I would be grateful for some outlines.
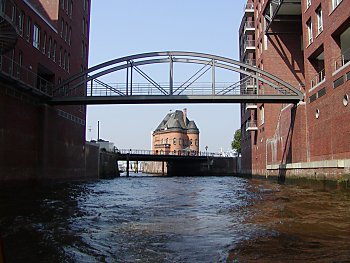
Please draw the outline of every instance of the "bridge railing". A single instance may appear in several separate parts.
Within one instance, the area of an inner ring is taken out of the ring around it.
[[[197,156],[205,156],[203,157],[210,156],[212,157],[217,156],[223,156],[221,155],[223,154],[204,151],[195,151],[179,150],[175,152],[163,152],[156,150],[147,150],[129,149],[116,149],[115,152],[118,153],[122,154],[141,155],[151,155],[162,156],[166,155],[175,156],[192,156],[190,157]]]
[[[156,87],[149,83],[133,83],[132,88],[125,83],[113,83],[103,84],[94,82],[93,84],[87,86],[87,96],[110,96],[137,95],[141,96],[158,95],[164,95],[160,89]],[[232,83],[233,82],[215,82],[215,95],[231,95],[252,94],[256,94],[256,85],[253,79],[249,79],[248,81]],[[202,82],[194,83],[190,86],[182,85],[184,83],[177,83],[175,82],[173,86],[173,95],[193,95],[191,96],[200,95],[213,95],[213,88],[211,82]],[[164,90],[170,90],[169,83],[159,83],[160,87]]]

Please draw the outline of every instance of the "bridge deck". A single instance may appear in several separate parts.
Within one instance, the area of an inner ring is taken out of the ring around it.
[[[109,104],[140,104],[163,103],[233,103],[291,103],[296,104],[300,101],[300,97],[296,95],[295,96],[275,95],[261,95],[257,96],[247,95],[234,95],[228,96],[216,95],[218,96],[202,95],[190,96],[184,95],[170,95],[166,96],[156,95],[139,96],[133,95],[131,96],[93,96],[71,97],[55,97],[51,99],[49,103],[57,105],[86,105]]]

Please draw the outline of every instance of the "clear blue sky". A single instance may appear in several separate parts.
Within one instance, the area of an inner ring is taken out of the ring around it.
[[[244,0],[178,0],[174,1],[160,0],[112,0],[108,1],[92,0],[90,38],[90,50],[89,67],[111,59],[139,53],[155,51],[194,51],[223,56],[238,60],[238,30],[243,13]],[[151,133],[170,110],[188,108],[188,118],[195,121],[200,130],[200,147],[202,151],[207,144],[209,151],[229,150],[234,131],[240,127],[240,104],[176,104],[174,105],[145,105],[89,106],[87,113],[87,140],[97,139],[97,121],[100,121],[100,138],[114,142],[118,148],[151,149]],[[158,79],[154,71],[151,77]]]

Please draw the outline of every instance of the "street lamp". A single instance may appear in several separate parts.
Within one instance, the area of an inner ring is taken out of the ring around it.
[[[208,147],[209,146],[205,146],[206,154],[207,156],[208,154],[207,153]]]

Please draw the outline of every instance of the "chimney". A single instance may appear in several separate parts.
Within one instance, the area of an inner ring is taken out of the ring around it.
[[[187,108],[184,108],[183,111],[184,124],[187,125]]]

